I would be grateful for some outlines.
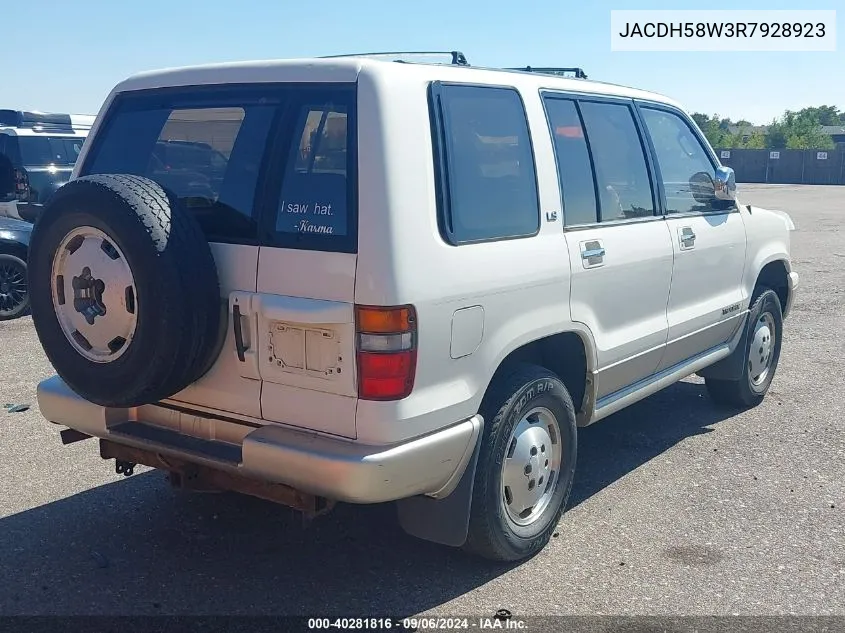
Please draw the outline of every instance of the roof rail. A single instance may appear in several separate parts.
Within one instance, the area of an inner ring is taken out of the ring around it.
[[[574,73],[575,77],[581,79],[587,79],[587,76],[583,70],[583,69],[576,67],[537,67],[525,66],[527,67],[515,68],[508,68],[507,70],[519,71],[555,75],[564,75],[567,73]]]
[[[335,55],[322,56],[323,59],[357,57],[386,57],[409,56],[423,56],[442,55],[449,56],[451,65],[469,66],[469,64],[464,54],[460,51],[408,51],[386,52],[377,52]],[[395,59],[392,61],[403,62],[407,61],[402,59]]]

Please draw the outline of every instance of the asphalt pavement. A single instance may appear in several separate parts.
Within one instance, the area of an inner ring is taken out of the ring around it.
[[[36,409],[35,385],[51,373],[29,317],[0,324],[0,404],[29,404],[29,410],[0,415],[0,614],[192,614],[407,615],[484,616],[504,607],[516,615],[565,614],[757,615],[794,614],[845,615],[845,433],[843,429],[845,326],[845,187],[739,185],[744,201],[789,211],[799,228],[793,235],[794,264],[802,284],[786,328],[779,370],[766,401],[756,409],[738,414],[715,407],[698,378],[688,379],[584,430],[579,435],[579,463],[570,504],[550,545],[533,559],[518,565],[491,564],[402,534],[391,506],[341,507],[306,527],[287,509],[248,497],[226,494],[191,495],[170,490],[161,473],[140,468],[130,479],[115,475],[113,462],[101,460],[94,440],[62,446],[57,428],[45,422]]]

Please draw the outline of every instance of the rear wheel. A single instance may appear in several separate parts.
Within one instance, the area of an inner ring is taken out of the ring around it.
[[[577,449],[577,427],[572,400],[564,384],[552,373],[540,366],[522,365],[495,380],[484,400],[481,412],[485,420],[483,443],[476,473],[468,538],[464,549],[492,560],[511,561],[528,558],[547,544],[566,505],[574,477]]]
[[[0,253],[0,321],[15,319],[25,314],[29,308],[30,302],[28,289],[27,270],[26,262],[11,254]]]
[[[773,380],[779,361],[781,348],[783,321],[781,304],[777,293],[770,289],[760,288],[756,293],[745,327],[748,329],[746,345],[735,350],[733,354],[741,354],[744,362],[744,370],[741,377],[736,380],[705,379],[705,384],[709,394],[714,401],[722,405],[743,408],[751,408],[762,402]]]

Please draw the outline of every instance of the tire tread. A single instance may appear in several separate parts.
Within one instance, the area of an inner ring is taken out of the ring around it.
[[[563,500],[546,530],[547,534],[533,539],[528,548],[518,551],[506,546],[498,536],[493,509],[488,507],[487,501],[490,497],[490,479],[487,475],[490,460],[495,454],[500,428],[505,422],[513,403],[520,398],[529,384],[538,379],[552,379],[558,381],[563,389],[563,405],[571,419],[575,419],[574,405],[568,392],[555,374],[540,366],[527,364],[517,364],[509,371],[494,378],[484,398],[480,409],[485,421],[485,427],[476,475],[468,536],[463,549],[469,553],[496,561],[511,561],[530,557],[544,547],[564,510],[571,490],[572,478],[568,481]],[[568,421],[558,420],[561,426]]]

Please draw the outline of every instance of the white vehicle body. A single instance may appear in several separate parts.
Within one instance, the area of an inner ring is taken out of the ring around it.
[[[579,427],[589,425],[695,372],[719,372],[742,340],[754,290],[764,278],[778,294],[787,315],[798,279],[790,264],[790,219],[785,215],[736,203],[702,212],[664,213],[674,191],[658,177],[651,141],[641,141],[655,208],[645,216],[581,223],[569,223],[549,107],[553,99],[582,103],[623,106],[643,139],[647,134],[641,107],[686,123],[714,171],[720,163],[680,105],[658,94],[596,82],[534,73],[348,58],[239,63],[144,73],[118,84],[104,103],[71,176],[81,176],[119,96],[178,87],[292,85],[354,87],[355,189],[354,247],[332,251],[284,247],[268,242],[210,242],[228,312],[227,334],[217,361],[201,379],[163,401],[124,409],[99,406],[77,395],[57,376],[40,383],[37,395],[42,414],[49,420],[85,434],[344,501],[370,503],[421,497],[448,498],[474,466],[486,423],[479,411],[495,373],[510,362],[529,359],[560,376],[573,398]],[[454,244],[444,232],[437,120],[433,124],[432,85],[505,86],[523,103],[536,179],[536,229],[529,234]],[[385,400],[360,397],[360,328],[356,328],[356,306],[412,306],[415,314],[413,387],[405,397]],[[221,457],[175,440],[190,438],[232,449]],[[237,352],[236,335],[247,341],[242,356]]]

